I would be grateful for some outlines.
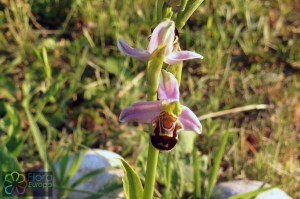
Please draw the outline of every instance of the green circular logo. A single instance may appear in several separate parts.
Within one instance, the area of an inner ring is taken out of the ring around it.
[[[21,174],[17,172],[12,172],[5,175],[4,180],[2,184],[4,189],[5,194],[11,196],[19,196],[24,194],[28,185],[28,183],[24,174]]]

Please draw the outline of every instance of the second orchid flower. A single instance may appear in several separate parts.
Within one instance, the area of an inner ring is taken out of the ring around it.
[[[128,45],[125,41],[121,40],[118,41],[118,48],[125,54],[143,61],[147,61],[152,53],[158,48],[166,44],[166,49],[164,62],[168,64],[175,64],[182,61],[192,59],[198,58],[202,59],[203,56],[195,52],[183,50],[184,51],[178,51],[178,45],[174,44],[174,40],[176,44],[175,23],[170,20],[166,20],[157,25],[157,26],[152,33],[150,41],[147,50],[142,50],[137,48],[133,48]]]

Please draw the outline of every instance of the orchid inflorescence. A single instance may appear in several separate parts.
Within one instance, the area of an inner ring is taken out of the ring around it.
[[[180,1],[176,0],[160,0],[156,2],[156,14],[154,14],[157,25],[148,39],[149,42],[146,51],[138,48],[133,48],[123,40],[118,40],[118,48],[125,54],[129,56],[143,61],[147,61],[146,75],[147,93],[147,101],[141,101],[129,106],[122,111],[119,118],[120,122],[133,122],[149,123],[150,138],[148,150],[146,174],[144,188],[137,174],[132,174],[133,169],[128,169],[128,165],[123,165],[128,177],[124,181],[124,189],[126,194],[126,198],[134,198],[153,199],[156,171],[158,161],[159,151],[171,151],[175,146],[178,140],[178,133],[185,131],[193,131],[199,134],[202,132],[202,126],[196,115],[187,107],[180,103],[180,96],[179,87],[181,80],[183,61],[198,58],[202,59],[203,56],[195,52],[185,50],[181,50],[179,43],[179,31],[184,25],[188,19],[204,0],[184,0]],[[166,165],[171,165],[169,157]],[[127,183],[130,178],[132,183]]]
[[[181,104],[179,100],[180,95],[178,82],[176,78],[172,73],[162,69],[163,62],[170,65],[173,65],[186,60],[197,58],[203,58],[203,56],[195,52],[189,51],[181,51],[178,42],[178,37],[175,33],[175,23],[169,19],[162,22],[153,30],[148,46],[147,50],[143,50],[131,47],[122,40],[118,40],[118,48],[125,54],[143,61],[148,61],[147,72],[147,77],[148,95],[157,95],[157,100],[146,101],[138,102],[124,109],[121,113],[119,118],[120,122],[132,122],[151,123],[154,131],[150,133],[152,145],[161,151],[169,151],[176,145],[178,137],[178,133],[183,130],[194,131],[200,135],[202,131],[202,127],[196,115],[187,107]]]

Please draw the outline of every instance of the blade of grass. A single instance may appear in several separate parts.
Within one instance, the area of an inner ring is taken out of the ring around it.
[[[13,156],[18,157],[18,156],[22,150],[23,144],[24,146],[24,141],[23,136],[22,138],[20,134],[21,130],[21,121],[19,113],[15,108],[7,103],[4,103],[4,105],[7,115],[9,119],[9,123],[8,134],[7,139],[3,142],[5,143],[8,150]]]
[[[0,172],[11,170],[14,171],[22,171],[21,167],[18,162],[16,158],[11,154],[9,152],[6,147],[0,144]]]
[[[97,199],[103,196],[107,196],[108,198],[111,194],[111,198],[115,198],[115,194],[114,196],[111,192],[117,189],[122,187],[122,183],[119,179],[115,179],[110,181],[104,185],[95,193],[90,191],[77,189],[73,188],[72,188],[65,186],[60,187],[62,191],[63,190],[69,192],[71,191],[74,192],[89,194],[89,196],[85,198],[92,199]]]
[[[261,193],[268,191],[277,187],[278,186],[273,186],[271,187],[258,189],[258,190],[253,191],[241,194],[229,197],[228,199],[246,199],[254,197]]]
[[[208,185],[207,190],[205,196],[206,199],[208,199],[210,198],[215,184],[217,180],[218,174],[218,170],[219,172],[221,162],[225,149],[225,147],[227,143],[229,135],[229,131],[231,124],[229,124],[229,126],[227,130],[223,136],[221,142],[220,146],[214,157],[213,161],[213,165],[212,169],[210,173]]]
[[[105,167],[105,168],[98,169],[90,172],[80,178],[73,183],[71,185],[72,188],[74,188],[80,184],[84,183],[85,182],[99,174],[101,174],[111,169],[113,169],[113,167],[109,168]]]
[[[62,183],[63,184],[67,182],[65,182],[66,178],[66,172],[69,160],[69,155],[67,154],[65,155],[61,158],[61,159],[59,163],[59,178]]]
[[[59,179],[59,183],[57,183],[58,187],[58,188],[60,191],[60,197],[65,198],[63,197],[67,196],[70,190],[71,189],[65,189],[66,186],[70,180],[75,174],[79,168],[81,164],[81,161],[84,156],[85,152],[80,152],[76,154],[75,153],[72,162],[70,162],[71,157],[68,154],[64,156],[63,157],[60,161],[60,168]]]
[[[193,152],[193,162],[194,178],[194,185],[195,191],[194,189],[195,198],[201,198],[201,184],[200,167],[200,162],[198,152],[198,150],[195,144],[194,143]]]
[[[54,97],[62,88],[64,84],[68,79],[69,77],[65,75],[60,75],[50,87],[49,85],[49,87],[43,95],[41,99],[38,102],[37,109],[39,110],[43,110],[45,105],[52,99],[50,98],[54,98]]]
[[[54,163],[52,160],[48,159],[48,163],[47,161],[49,167],[52,172],[52,173],[54,176],[56,186],[60,186],[61,184],[61,182],[57,172],[55,168]]]
[[[44,69],[46,77],[46,81],[49,82],[52,80],[52,72],[51,67],[48,60],[48,56],[46,48],[43,48],[42,51],[43,60],[44,64]]]
[[[83,153],[82,151],[74,155],[74,157],[71,165],[69,169],[67,174],[67,178],[68,180],[72,178],[79,168],[81,164],[81,162],[85,154],[85,150]]]
[[[44,139],[36,122],[33,116],[29,110],[28,104],[27,103],[23,103],[23,107],[25,111],[26,115],[28,119],[29,125],[31,129],[33,135],[37,148],[39,154],[41,159],[42,159],[44,163],[47,163],[47,157],[46,144]]]
[[[176,19],[176,27],[180,30],[182,29],[186,22],[190,17],[196,10],[201,4],[204,0],[191,0],[187,2],[184,10],[179,12],[179,13]]]
[[[98,199],[100,197],[104,196],[113,198],[117,199],[120,198],[120,199],[124,197],[118,197],[112,193],[114,191],[122,187],[122,181],[118,180],[120,179],[114,179],[116,180],[112,180],[107,183],[102,187],[98,191],[88,198],[89,199]]]

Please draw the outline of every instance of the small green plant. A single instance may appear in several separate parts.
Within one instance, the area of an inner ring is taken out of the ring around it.
[[[124,186],[127,198],[140,198],[149,199],[153,198],[157,166],[159,151],[165,152],[171,151],[177,143],[178,137],[178,132],[183,131],[191,130],[200,134],[202,131],[202,127],[196,115],[187,107],[180,104],[179,99],[179,83],[181,79],[182,67],[182,61],[197,58],[203,58],[203,56],[194,52],[188,51],[181,51],[177,31],[182,28],[185,23],[194,11],[198,8],[202,1],[187,1],[181,5],[181,11],[176,18],[176,22],[178,29],[175,29],[175,22],[169,19],[173,16],[172,7],[163,1],[157,1],[157,21],[160,22],[153,31],[146,51],[131,47],[122,40],[119,40],[118,45],[119,49],[125,54],[144,61],[148,61],[146,72],[147,94],[148,102],[139,102],[132,105],[123,110],[119,118],[121,122],[130,122],[134,121],[144,123],[152,123],[149,127],[149,133],[150,137],[149,142],[147,162],[147,166],[144,190],[141,186],[141,183],[137,175],[128,164],[123,161],[125,171],[127,176],[124,181]],[[164,71],[163,67],[164,63],[169,65]],[[169,161],[169,165],[173,164]]]
[[[145,49],[149,42],[148,38],[157,25],[167,18],[175,23],[179,33],[178,42],[181,48],[200,52],[206,59],[181,62],[171,65],[163,64],[162,69],[172,73],[180,86],[180,103],[188,106],[199,118],[204,132],[199,136],[193,132],[179,133],[178,142],[170,153],[159,153],[155,178],[154,195],[159,198],[193,198],[205,195],[210,183],[212,169],[218,172],[216,182],[237,179],[250,179],[263,181],[273,185],[282,183],[281,188],[293,198],[300,198],[298,173],[299,163],[298,157],[299,139],[299,55],[298,18],[299,8],[297,0],[279,1],[241,0],[216,0],[204,1],[197,8],[192,6],[202,1],[173,0],[159,1],[133,0],[121,1],[69,0],[0,0],[0,171],[34,171],[46,168],[53,170],[45,158],[53,164],[67,154],[78,154],[82,149],[99,148],[114,151],[123,156],[145,186],[149,140],[149,132],[154,132],[146,126],[136,123],[130,125],[118,122],[120,111],[139,101],[143,101],[147,98],[146,74],[147,63],[120,54],[117,45],[119,37],[136,48]],[[94,193],[89,193],[94,199],[105,195],[110,196],[109,190],[122,186],[119,181],[109,183]],[[225,132],[230,132],[219,167],[214,162]],[[66,196],[71,188],[61,186],[63,192]]]

